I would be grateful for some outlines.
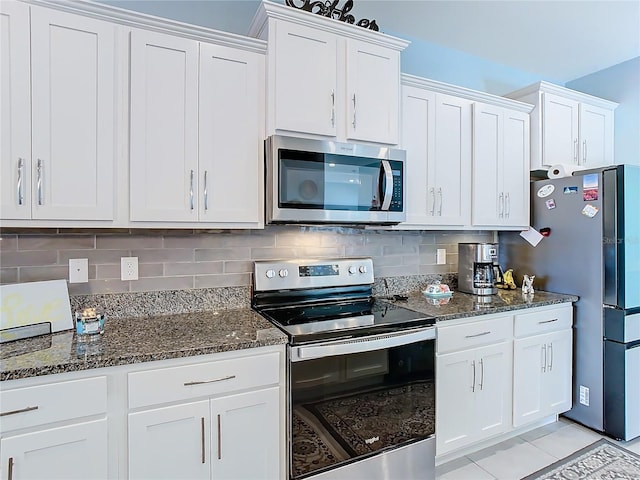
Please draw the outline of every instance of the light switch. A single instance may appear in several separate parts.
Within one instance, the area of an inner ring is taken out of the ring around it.
[[[69,283],[84,283],[88,282],[88,259],[85,258],[81,259],[69,259]]]
[[[446,264],[446,249],[437,249],[436,260],[436,264],[440,265],[442,264]]]

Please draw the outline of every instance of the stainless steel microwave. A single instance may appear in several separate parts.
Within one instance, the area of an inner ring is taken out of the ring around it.
[[[405,202],[405,151],[386,147],[279,136],[271,136],[266,141],[265,149],[266,161],[266,210],[267,223],[321,223],[389,225],[406,221]]]

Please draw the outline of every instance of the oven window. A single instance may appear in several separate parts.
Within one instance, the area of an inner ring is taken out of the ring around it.
[[[381,451],[426,438],[435,433],[434,340],[385,349],[295,362],[290,363],[291,411],[290,427],[291,433],[291,476],[298,478],[343,464],[358,458],[373,455]]]
[[[379,197],[380,160],[342,155],[302,152],[282,149],[279,152],[279,207],[284,208],[307,208],[314,209],[360,211],[379,210],[381,201]]]

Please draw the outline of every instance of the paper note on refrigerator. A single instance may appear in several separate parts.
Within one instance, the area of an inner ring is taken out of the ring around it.
[[[538,232],[537,230],[530,226],[528,229],[520,232],[520,236],[526,240],[530,244],[535,248],[543,238],[543,235]]]

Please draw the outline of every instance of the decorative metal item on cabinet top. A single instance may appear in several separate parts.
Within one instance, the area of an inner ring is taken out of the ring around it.
[[[307,0],[285,0],[286,5],[294,8],[303,10],[323,16],[352,24],[375,31],[379,31],[379,28],[375,20],[361,19],[356,23],[354,16],[349,13],[353,7],[353,0],[346,0],[342,9],[338,8],[339,0],[328,0],[324,1],[320,0],[315,1]]]

